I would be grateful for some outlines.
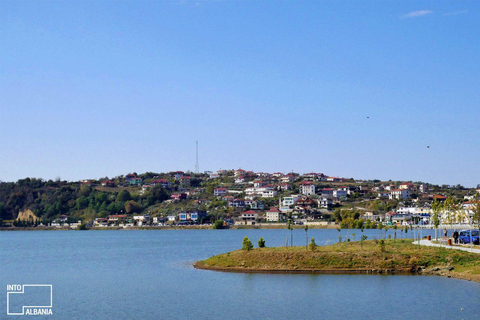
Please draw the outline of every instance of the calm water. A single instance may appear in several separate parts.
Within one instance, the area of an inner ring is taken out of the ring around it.
[[[248,235],[254,244],[263,236],[268,247],[285,245],[287,230],[158,230],[154,231],[33,231],[0,233],[0,280],[1,286],[0,319],[6,318],[6,284],[53,284],[53,316],[44,317],[50,319],[423,319],[480,319],[480,283],[430,276],[317,275],[276,275],[223,273],[193,269],[191,265],[194,261],[239,248],[244,235]],[[338,232],[334,230],[309,230],[309,237],[315,237],[318,245],[338,241]],[[294,230],[294,242],[298,245],[305,244],[305,231]],[[370,239],[379,234],[378,230],[364,230]],[[362,233],[356,229],[356,236],[358,240]],[[11,319],[24,318],[12,315]]]

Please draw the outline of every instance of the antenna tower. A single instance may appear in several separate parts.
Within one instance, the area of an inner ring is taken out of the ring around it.
[[[199,163],[198,148],[198,141],[196,141],[196,158],[195,171],[198,175],[199,171]]]

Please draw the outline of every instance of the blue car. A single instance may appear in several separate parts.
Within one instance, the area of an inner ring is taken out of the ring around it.
[[[461,230],[459,234],[459,242],[462,244],[469,244],[470,242],[470,231],[472,236],[473,242],[473,244],[479,244],[479,230]]]

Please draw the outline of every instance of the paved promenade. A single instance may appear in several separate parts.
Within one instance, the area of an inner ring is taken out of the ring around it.
[[[420,240],[420,245],[436,247],[443,247],[449,249],[454,249],[461,250],[469,252],[472,252],[480,254],[480,249],[477,247],[479,246],[474,246],[471,250],[470,246],[448,246],[448,245],[432,243],[431,241],[427,240]],[[418,244],[418,241],[414,241],[413,244]]]

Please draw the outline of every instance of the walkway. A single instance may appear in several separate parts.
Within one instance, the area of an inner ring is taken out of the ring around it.
[[[420,245],[436,247],[443,247],[449,249],[454,249],[461,250],[469,252],[472,252],[480,254],[480,249],[476,249],[475,246],[471,249],[468,245],[468,247],[464,246],[448,246],[448,245],[432,243],[431,241],[427,240],[420,240]],[[414,241],[413,244],[418,244],[418,241]]]

